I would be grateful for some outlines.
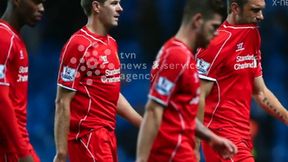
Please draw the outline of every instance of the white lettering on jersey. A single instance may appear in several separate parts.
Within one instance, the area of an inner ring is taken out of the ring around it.
[[[28,75],[22,75],[18,74],[18,77],[17,82],[27,82],[28,80]]]
[[[65,82],[69,82],[74,81],[76,72],[76,69],[71,68],[67,66],[66,65],[63,69],[63,71],[61,75],[62,80]]]
[[[207,62],[202,59],[197,59],[197,64],[196,64],[199,74],[207,74],[208,72],[209,66],[210,68],[210,63]]]
[[[236,52],[242,51],[246,49],[243,47],[244,43],[242,42],[237,44]]]
[[[1,79],[5,78],[5,74],[4,69],[5,71],[5,66],[4,65],[0,65],[0,79]]]
[[[160,77],[156,86],[156,89],[159,94],[167,96],[171,94],[171,91],[175,84],[167,79],[163,77]]]
[[[237,70],[245,69],[250,68],[257,68],[257,61],[255,56],[253,55],[247,55],[243,56],[237,56],[236,58],[236,62],[238,62],[234,65],[234,69]],[[250,62],[247,62],[248,61]]]
[[[107,70],[105,72],[105,76],[112,76],[118,74],[120,74],[120,67],[119,69]]]
[[[20,74],[27,73],[28,73],[28,67],[26,67],[20,66],[19,68],[19,72]]]

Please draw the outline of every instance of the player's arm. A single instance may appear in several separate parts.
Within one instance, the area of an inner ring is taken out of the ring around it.
[[[214,82],[206,80],[202,80],[201,78],[200,83],[201,83],[200,86],[201,90],[199,104],[197,115],[198,120],[199,120],[202,124],[204,120],[205,104],[205,100],[208,95],[210,92],[214,84]],[[199,151],[200,147],[200,140],[198,137],[196,140],[195,151],[197,152],[195,152],[198,157],[199,161],[200,159],[200,155]]]
[[[148,159],[152,146],[152,145],[160,127],[162,119],[164,108],[163,106],[157,103],[152,100],[149,100],[146,106],[146,109],[142,123],[139,131],[137,145],[137,157],[136,162],[146,162]]]
[[[29,162],[33,162],[31,160],[31,156],[29,151],[27,145],[21,136],[17,121],[16,115],[14,109],[12,105],[12,102],[9,96],[9,87],[7,86],[0,86],[0,121],[1,129],[3,134],[3,138],[7,143],[9,149],[15,149],[15,150],[22,161]]]
[[[76,92],[58,86],[57,90],[57,94],[55,104],[56,108],[55,115],[54,130],[54,134],[56,149],[56,155],[54,158],[54,162],[66,162],[66,158],[68,153],[67,145],[68,141],[68,136],[70,120],[70,104],[72,99]]]
[[[275,95],[266,87],[264,80],[262,76],[255,78],[254,83],[254,89],[253,96],[257,103],[267,112],[281,121],[287,125],[288,125],[288,112],[279,101]]]
[[[142,119],[142,118],[133,108],[122,94],[120,93],[117,105],[117,114],[119,115],[128,121],[132,124],[137,127],[141,127],[140,126]]]
[[[206,127],[196,118],[196,136],[208,142],[210,146],[224,158],[226,158],[224,159],[230,158],[237,153],[237,147],[229,140],[216,135]]]

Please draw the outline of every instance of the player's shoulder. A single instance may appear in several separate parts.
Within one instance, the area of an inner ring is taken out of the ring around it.
[[[1,44],[5,43],[4,44],[10,43],[11,39],[15,34],[10,30],[6,28],[1,25],[0,26],[0,31],[1,35],[0,40]]]
[[[74,50],[78,49],[79,50],[83,49],[83,50],[88,47],[91,43],[91,41],[86,37],[78,31],[74,33],[68,40],[65,45],[65,47],[70,49],[71,50],[75,49]]]
[[[181,63],[185,64],[189,58],[190,58],[192,54],[188,47],[183,44],[183,43],[172,38],[172,39],[169,40],[164,44],[163,49],[162,49],[165,54],[166,59],[170,62]]]

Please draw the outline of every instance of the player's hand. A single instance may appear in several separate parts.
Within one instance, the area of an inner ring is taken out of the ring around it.
[[[26,156],[21,158],[20,157],[18,161],[21,162],[34,162],[34,161],[31,155],[28,155],[30,156]]]
[[[220,137],[216,135],[214,138],[213,137],[209,143],[209,145],[225,159],[227,159],[233,157],[238,151],[236,145],[235,145],[229,140],[225,138]]]
[[[53,160],[53,162],[66,162],[66,155],[60,154],[56,154]]]

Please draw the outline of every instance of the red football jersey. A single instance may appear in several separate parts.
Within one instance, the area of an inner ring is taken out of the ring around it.
[[[149,161],[183,161],[187,162],[196,161],[194,156],[195,134],[195,125],[196,127],[195,118],[197,113],[199,100],[200,89],[200,85],[196,67],[194,57],[190,49],[183,43],[175,38],[172,38],[164,44],[155,61],[151,73],[151,87],[149,95],[149,98],[165,107],[163,114],[162,122],[158,133],[156,137],[150,154]]]
[[[205,114],[204,122],[207,127],[226,132],[227,136],[233,138],[251,138],[249,133],[250,127],[249,123],[250,115],[250,107],[254,81],[255,77],[262,76],[261,60],[260,45],[261,41],[257,25],[231,25],[227,22],[224,22],[218,30],[219,35],[214,38],[206,50],[201,50],[196,54],[197,62],[197,66],[201,79],[207,80],[215,82],[210,94],[206,99]]]
[[[0,31],[1,35],[0,40],[0,48],[1,46],[0,55],[0,86],[9,86],[9,99],[15,111],[17,119],[17,122],[19,126],[21,135],[24,139],[25,144],[30,146],[26,149],[30,149],[33,147],[30,145],[29,138],[27,128],[26,129],[27,123],[27,107],[28,73],[28,56],[26,48],[24,43],[18,32],[12,28],[9,24],[2,20],[0,20]]]
[[[73,34],[69,40],[63,48],[60,63],[61,61],[58,77],[58,85],[65,88],[76,92],[76,93],[71,102],[70,109],[71,113],[70,122],[70,128],[69,139],[71,140],[82,136],[93,130],[101,127],[105,127],[114,131],[115,128],[117,104],[120,92],[120,62],[118,57],[116,41],[110,36],[101,36],[93,33],[88,30],[87,27],[84,27]]]

